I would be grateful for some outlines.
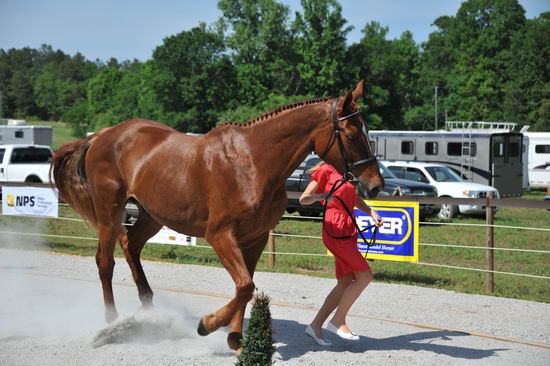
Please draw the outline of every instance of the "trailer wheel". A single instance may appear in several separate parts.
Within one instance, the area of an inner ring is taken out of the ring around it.
[[[457,216],[458,214],[458,207],[459,206],[455,205],[442,204],[439,212],[438,215],[439,218],[447,220],[451,219]]]

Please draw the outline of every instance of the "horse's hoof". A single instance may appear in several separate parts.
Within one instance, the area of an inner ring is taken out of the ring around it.
[[[208,331],[204,325],[202,317],[199,322],[197,330],[198,334],[202,336],[206,336],[211,333]]]
[[[238,332],[230,332],[227,337],[227,342],[230,348],[230,349],[235,350],[239,354],[243,347],[242,342],[243,338],[242,333]]]
[[[116,309],[112,308],[108,308],[105,312],[105,319],[107,323],[111,323],[115,321],[118,317],[118,313],[117,313]]]
[[[150,311],[154,309],[153,303],[152,302],[150,303],[142,303],[142,304],[139,308],[140,311]]]

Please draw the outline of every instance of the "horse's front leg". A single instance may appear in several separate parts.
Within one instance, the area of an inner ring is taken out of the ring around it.
[[[220,229],[215,232],[207,233],[206,238],[210,243],[216,252],[220,260],[232,278],[236,286],[236,290],[234,298],[227,304],[213,313],[203,316],[199,323],[198,332],[200,335],[205,336],[214,331],[229,324],[237,311],[252,299],[253,293],[255,287],[250,274],[248,270],[242,253],[237,242],[234,226],[229,226]]]
[[[253,278],[255,269],[258,261],[267,243],[269,232],[267,232],[260,236],[259,238],[252,242],[243,249],[243,254],[247,268],[251,278]],[[242,336],[243,321],[247,304],[245,303],[242,307],[238,309],[231,321],[229,332],[227,339],[228,344],[230,348],[236,351],[240,351],[242,348],[242,344],[243,334]]]

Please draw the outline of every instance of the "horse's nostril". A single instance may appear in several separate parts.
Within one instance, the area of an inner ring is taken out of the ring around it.
[[[371,199],[376,197],[380,191],[379,186],[375,187],[368,192],[368,197]]]
[[[382,191],[383,187],[383,185],[377,185],[370,190],[370,194],[371,198],[378,196],[378,194]]]

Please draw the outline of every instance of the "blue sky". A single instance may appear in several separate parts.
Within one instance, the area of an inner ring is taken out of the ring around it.
[[[165,37],[196,27],[201,21],[210,25],[222,15],[217,6],[217,0],[81,0],[0,0],[0,48],[4,49],[29,47],[37,48],[42,44],[47,44],[70,55],[80,52],[87,58],[93,60],[97,58],[104,60],[114,56],[120,61],[137,58],[142,61],[149,59],[155,47],[161,45]],[[397,38],[405,30],[411,30],[416,42],[424,42],[435,28],[431,25],[436,18],[443,15],[455,15],[462,1],[458,0],[340,0],[343,16],[355,28],[348,36],[348,43],[357,42],[361,37],[361,30],[369,21],[378,21],[381,25],[389,28],[389,38]],[[526,11],[526,18],[532,18],[545,11],[550,11],[550,0],[518,0]],[[290,7],[292,12],[301,10],[300,0],[278,0]]]

